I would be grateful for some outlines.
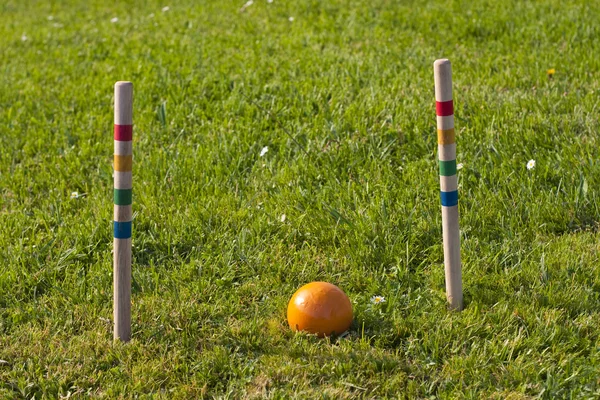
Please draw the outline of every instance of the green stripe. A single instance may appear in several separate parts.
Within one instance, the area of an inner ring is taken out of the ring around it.
[[[456,160],[444,161],[440,160],[439,162],[440,174],[442,176],[451,176],[456,175]]]
[[[132,203],[132,189],[114,189],[114,204],[117,205],[131,205]]]

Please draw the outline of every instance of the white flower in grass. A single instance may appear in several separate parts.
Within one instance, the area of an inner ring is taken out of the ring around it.
[[[115,23],[118,22],[118,18],[116,17],[112,18],[110,21],[111,23]]]
[[[49,15],[47,18],[47,20],[51,21],[55,18],[51,15]]]
[[[284,223],[286,219],[286,215],[284,214],[282,214],[280,219],[282,223]]]
[[[386,302],[385,297],[378,295],[371,297],[371,303],[374,304],[380,304]]]
[[[263,147],[260,153],[260,157],[263,157],[268,151],[268,146],[264,146],[266,147]]]
[[[166,12],[170,10],[170,7],[168,6],[166,6],[162,8],[162,12]]]
[[[532,159],[528,161],[526,166],[527,166],[528,171],[529,170],[531,170],[535,168],[536,162],[536,161]]]
[[[249,7],[253,5],[254,1],[252,0],[248,0],[240,9],[240,10],[238,11],[243,12]]]
[[[457,170],[461,170],[463,167],[463,163],[458,163],[457,166]]]
[[[28,40],[28,38],[24,33],[21,37],[21,39],[23,42]]]
[[[75,191],[76,192],[72,192],[70,196],[71,199],[77,199],[82,198],[86,196],[86,193],[83,193],[79,194],[79,193]]]
[[[267,0],[267,3],[273,3],[273,0]]]
[[[293,22],[294,21],[294,17],[291,16],[287,19],[291,22]]]

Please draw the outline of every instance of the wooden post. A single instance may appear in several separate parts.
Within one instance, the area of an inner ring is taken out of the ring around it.
[[[434,61],[434,72],[436,107],[437,122],[438,152],[440,175],[440,193],[442,209],[442,219],[446,293],[450,308],[456,310],[462,310],[463,306],[462,279],[460,251],[460,240],[458,202],[458,185],[456,171],[456,147],[454,126],[451,65],[449,59],[442,59]]]
[[[113,334],[114,340],[120,340],[127,343],[131,338],[131,286],[132,232],[132,114],[133,86],[131,82],[120,81],[115,84],[114,91],[115,100],[114,107],[114,232],[113,271],[113,288],[114,300],[113,309],[114,327]]]

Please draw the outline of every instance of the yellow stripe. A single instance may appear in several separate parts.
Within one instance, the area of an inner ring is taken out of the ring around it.
[[[451,144],[455,143],[455,133],[454,128],[450,128],[452,129],[443,130],[439,129],[437,131],[438,140],[438,144]]]
[[[132,155],[114,155],[114,169],[115,171],[124,172],[128,172],[132,170]]]

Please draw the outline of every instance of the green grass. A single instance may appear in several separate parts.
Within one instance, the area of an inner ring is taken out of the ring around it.
[[[240,13],[243,1],[134,2],[131,6],[108,1],[25,2],[4,0],[0,5],[0,324],[0,398],[138,398],[511,398],[597,398],[600,394],[600,275],[599,198],[600,6],[597,2],[443,1],[335,0],[257,1]],[[112,86],[117,79],[134,81],[134,204],[133,341],[127,345],[112,343]],[[445,302],[432,63],[443,56],[453,62],[459,171],[463,270],[466,307],[462,313],[448,312]],[[285,312],[288,299],[299,286],[318,279],[338,284],[350,296],[356,316],[349,337],[324,341],[288,330]],[[372,295],[385,295],[384,305],[370,305]],[[538,162],[534,170],[524,168],[530,158]],[[86,196],[71,200],[73,190]]]

